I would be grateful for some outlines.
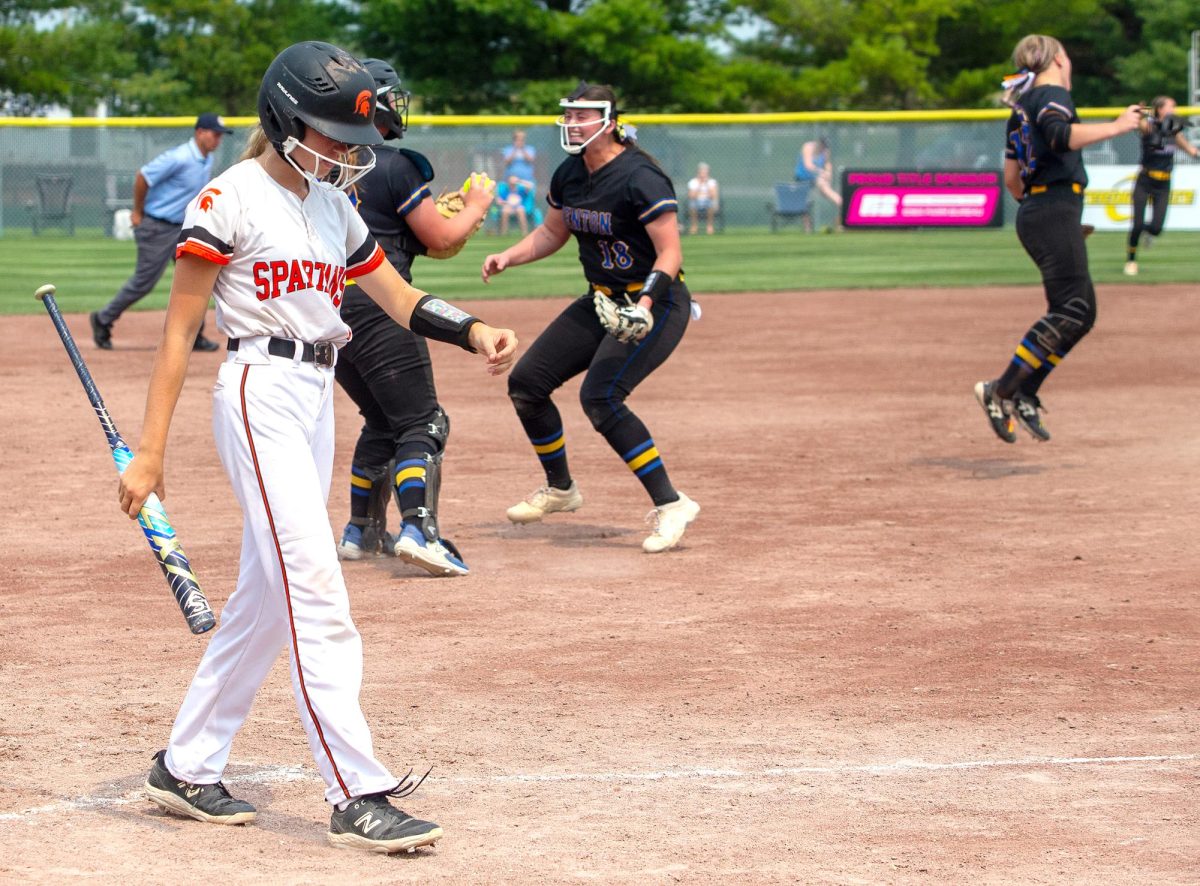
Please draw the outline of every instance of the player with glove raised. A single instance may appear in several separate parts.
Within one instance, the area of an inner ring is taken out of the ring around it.
[[[675,547],[700,506],[673,487],[658,449],[646,426],[624,403],[633,390],[668,358],[684,336],[691,313],[692,299],[683,279],[676,196],[670,179],[621,122],[612,88],[582,84],[560,104],[564,113],[558,122],[561,146],[570,155],[553,174],[544,222],[510,249],[486,257],[481,273],[485,281],[507,268],[539,260],[559,250],[574,234],[589,289],[550,323],[513,370],[508,393],[546,476],[546,484],[506,512],[513,523],[532,523],[555,511],[575,511],[584,501],[569,471],[562,419],[550,396],[567,380],[586,372],[579,395],[587,417],[645,488],[655,506],[649,517],[655,526],[642,548],[651,554]]]
[[[350,468],[350,516],[337,549],[341,560],[356,560],[379,554],[394,555],[436,576],[447,577],[467,574],[468,568],[457,548],[440,533],[437,510],[442,460],[449,431],[449,418],[438,402],[426,340],[397,324],[356,285],[346,286],[341,315],[354,334],[340,350],[335,370],[336,379],[357,405],[364,421]],[[493,200],[494,185],[485,174],[471,175],[467,191],[452,190],[433,200],[428,184],[435,176],[430,162],[418,152],[385,144],[376,149],[376,165],[358,184],[353,195],[360,214],[391,263],[410,282],[414,257],[451,258],[480,226]],[[392,66],[376,58],[362,62],[376,82],[375,126],[387,141],[400,139],[407,128],[408,96]],[[386,512],[394,494],[403,522],[396,537],[387,533]]]

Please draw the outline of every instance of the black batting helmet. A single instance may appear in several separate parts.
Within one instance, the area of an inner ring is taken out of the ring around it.
[[[379,59],[370,58],[362,60],[362,64],[375,80],[376,88],[376,100],[374,121],[377,126],[383,126],[387,131],[383,138],[390,140],[402,138],[407,127],[410,93],[401,87],[401,79],[391,64]]]
[[[292,45],[281,52],[268,67],[261,84],[258,102],[259,120],[270,142],[279,148],[289,137],[302,141],[307,126],[336,141],[351,145],[376,145],[384,140],[373,123],[375,87],[374,80],[360,62],[344,50],[325,42],[307,41]]]

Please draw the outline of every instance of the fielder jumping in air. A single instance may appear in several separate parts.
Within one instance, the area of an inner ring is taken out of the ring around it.
[[[438,401],[426,340],[399,325],[356,284],[345,287],[341,318],[352,329],[351,341],[339,351],[335,377],[358,407],[364,423],[355,448],[350,476],[350,516],[337,549],[341,559],[355,560],[378,553],[393,554],[437,576],[465,575],[469,569],[455,546],[441,535],[437,512],[443,454],[451,423]],[[376,165],[353,187],[359,213],[391,263],[406,281],[411,282],[411,265],[416,255],[448,256],[477,229],[492,202],[494,186],[483,174],[472,177],[461,211],[447,218],[436,209],[428,187],[435,174],[426,157],[414,151],[383,145],[375,151]],[[393,67],[380,59],[363,61],[376,83],[375,125],[385,140],[401,139],[407,127],[408,95]],[[394,493],[402,518],[401,532],[394,539],[386,530],[386,511]]]
[[[260,131],[241,161],[213,181],[187,208],[165,326],[150,381],[141,444],[120,482],[121,508],[132,518],[152,490],[163,496],[163,453],[194,340],[211,296],[216,299],[217,325],[230,341],[214,390],[213,427],[217,449],[244,515],[239,577],[178,714],[166,750],[157,753],[145,786],[150,799],[170,812],[217,824],[253,822],[255,807],[231,797],[221,782],[234,738],[280,651],[288,648],[295,701],[332,810],[328,839],[333,845],[392,853],[433,843],[443,835],[440,826],[408,816],[388,801],[416,789],[407,779],[398,779],[376,758],[359,699],[363,661],[361,637],[355,629],[326,508],[332,469],[334,364],[351,331],[338,315],[344,283],[349,275],[396,320],[417,333],[479,352],[493,376],[507,371],[517,344],[512,331],[492,328],[448,304],[410,287],[389,262],[342,189],[371,168],[373,155],[349,162],[350,147],[383,142],[373,123],[375,81],[357,60],[329,43],[305,42],[284,49],[267,68],[259,94]]]
[[[1042,35],[1028,35],[1017,44],[1012,58],[1020,71],[1004,80],[1004,100],[1013,110],[1008,123],[1004,172],[1006,188],[1020,203],[1015,224],[1021,244],[1040,269],[1049,310],[1022,338],[1010,363],[997,380],[977,382],[974,393],[996,435],[1006,443],[1015,443],[1017,422],[1038,441],[1049,441],[1050,435],[1043,422],[1038,392],[1045,379],[1092,327],[1096,318],[1096,296],[1090,275],[1081,219],[1086,178],[1081,148],[1137,128],[1139,106],[1129,106],[1114,122],[1080,124],[1071,96],[1071,60],[1057,39]]]
[[[590,291],[570,304],[540,335],[509,377],[509,397],[545,473],[546,484],[506,512],[513,523],[535,522],[552,512],[577,510],[584,500],[569,471],[562,419],[550,395],[569,379],[586,372],[579,395],[584,410],[593,425],[643,485],[654,505],[652,534],[644,540],[643,549],[653,554],[676,546],[700,506],[673,487],[653,437],[625,402],[634,389],[667,359],[680,342],[690,320],[691,296],[683,280],[676,198],[671,180],[648,154],[641,150],[620,121],[615,95],[610,87],[582,85],[561,103],[560,142],[569,156],[553,174],[548,197],[549,209],[542,224],[514,246],[486,258],[481,271],[484,281],[510,267],[536,261],[558,251],[574,234]]]

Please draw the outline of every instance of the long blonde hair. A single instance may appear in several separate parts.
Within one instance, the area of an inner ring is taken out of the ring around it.
[[[244,160],[253,159],[265,152],[270,145],[266,135],[260,123],[256,124],[248,135],[245,146],[239,158],[239,162]]]
[[[1011,106],[1030,88],[1037,76],[1049,68],[1058,54],[1064,51],[1061,41],[1048,35],[1032,34],[1022,38],[1014,49],[1012,57],[1018,72],[1005,78],[1002,82],[1003,95],[1001,100],[1005,104]]]

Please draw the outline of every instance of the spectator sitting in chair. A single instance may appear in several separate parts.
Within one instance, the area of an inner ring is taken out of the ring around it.
[[[534,192],[532,183],[512,175],[497,185],[496,200],[500,213],[500,236],[507,234],[509,219],[515,215],[522,234],[528,234],[529,221],[534,215]]]
[[[526,144],[526,133],[521,130],[514,130],[512,144],[506,147],[502,153],[504,165],[502,180],[507,180],[514,176],[526,185],[531,192],[536,191],[536,182],[534,164],[536,156],[536,150]]]
[[[696,235],[698,227],[698,216],[701,211],[705,212],[706,224],[706,234],[714,234],[714,219],[719,207],[719,189],[718,182],[710,176],[710,166],[703,162],[698,164],[697,175],[688,182],[689,234]]]
[[[806,142],[802,147],[801,154],[795,170],[795,181],[810,181],[821,194],[838,208],[842,207],[842,197],[832,188],[832,166],[828,142],[824,137]]]

